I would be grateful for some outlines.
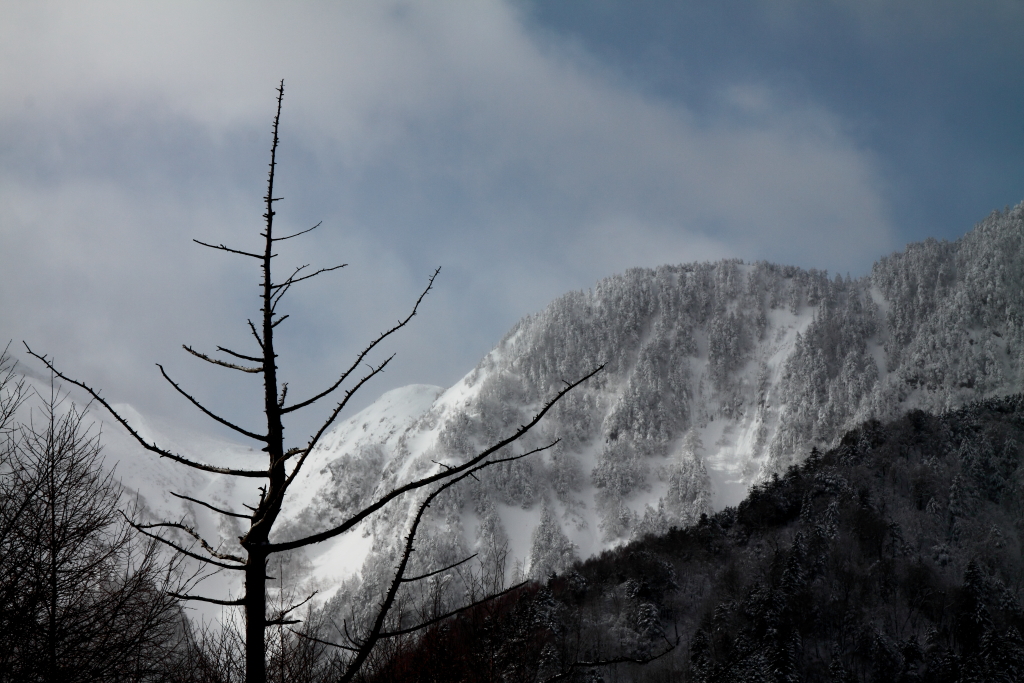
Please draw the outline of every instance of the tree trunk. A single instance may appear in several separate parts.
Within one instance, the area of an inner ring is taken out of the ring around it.
[[[248,562],[245,572],[245,588],[246,668],[246,683],[266,683],[265,639],[266,603],[265,583],[266,579],[266,556],[262,548],[256,546],[248,548]]]
[[[56,510],[58,496],[56,478],[56,456],[53,445],[54,421],[51,413],[45,451],[48,482],[47,509],[49,526],[48,569],[48,591],[47,600],[48,604],[46,680],[50,683],[57,683],[57,622],[58,600],[58,552]]]

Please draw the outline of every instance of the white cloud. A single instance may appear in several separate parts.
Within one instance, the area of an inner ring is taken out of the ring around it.
[[[4,2],[0,34],[0,195],[8,218],[0,225],[2,335],[28,339],[127,399],[171,410],[168,399],[151,399],[152,383],[137,374],[184,343],[245,342],[241,303],[251,303],[255,273],[191,245],[192,236],[239,243],[256,238],[275,81],[287,78],[283,131],[280,221],[300,228],[324,218],[323,233],[288,248],[295,263],[350,261],[350,270],[295,294],[300,313],[290,338],[303,352],[293,366],[300,386],[323,380],[322,365],[335,366],[406,308],[435,264],[447,267],[386,383],[450,382],[473,364],[513,321],[562,293],[628,267],[736,255],[860,273],[893,243],[872,157],[853,143],[836,116],[807,102],[787,102],[764,84],[724,83],[714,119],[698,117],[685,107],[650,99],[560,46],[528,32],[515,9],[503,3],[396,3]],[[217,399],[235,402],[221,375],[185,374]]]

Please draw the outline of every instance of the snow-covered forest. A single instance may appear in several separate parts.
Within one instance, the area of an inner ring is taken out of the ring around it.
[[[317,453],[282,533],[334,515],[403,480],[462,460],[520,425],[556,388],[604,363],[604,371],[561,401],[546,420],[516,447],[521,451],[559,440],[549,452],[487,470],[434,505],[432,535],[416,555],[422,572],[478,552],[480,580],[502,586],[521,577],[544,578],[604,549],[694,523],[703,515],[740,502],[750,487],[802,460],[812,447],[828,448],[854,426],[868,419],[890,419],[911,408],[940,411],[1019,390],[1024,368],[1024,206],[992,214],[956,243],[926,240],[877,261],[870,275],[856,280],[815,270],[732,260],[633,270],[597,283],[592,290],[567,293],[539,313],[522,319],[464,380],[447,390],[420,386],[396,391],[342,425]],[[299,559],[310,581],[330,584],[328,611],[354,620],[385,581],[399,547],[395,534],[413,507],[391,506],[361,529],[362,540]],[[435,587],[433,599],[455,604],[466,598],[468,582],[453,580]]]

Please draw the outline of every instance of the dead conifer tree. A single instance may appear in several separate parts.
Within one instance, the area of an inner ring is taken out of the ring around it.
[[[349,681],[359,672],[376,644],[383,639],[401,636],[436,622],[448,615],[438,615],[421,624],[388,630],[388,618],[401,586],[435,575],[465,561],[415,577],[405,576],[420,524],[429,505],[442,491],[494,464],[512,461],[551,448],[556,442],[513,456],[506,448],[528,433],[558,400],[601,370],[602,365],[556,392],[532,418],[508,436],[458,465],[439,465],[434,473],[387,491],[340,524],[288,542],[273,542],[270,537],[288,490],[306,460],[356,392],[385,369],[393,356],[383,360],[361,376],[354,374],[366,358],[386,339],[408,324],[431,287],[440,269],[431,275],[408,315],[370,342],[333,384],[311,397],[287,403],[287,383],[279,381],[274,330],[288,315],[278,314],[278,307],[292,286],[322,274],[342,268],[344,264],[304,273],[306,266],[299,267],[283,280],[275,281],[272,275],[275,243],[310,232],[320,225],[283,237],[274,237],[274,186],[279,123],[284,90],[283,80],[277,91],[277,111],[274,119],[261,251],[252,251],[194,240],[200,245],[258,261],[262,269],[260,324],[247,321],[258,350],[254,353],[240,353],[220,346],[216,349],[230,360],[221,360],[185,346],[187,352],[213,365],[263,376],[265,427],[258,432],[233,423],[203,405],[158,367],[170,385],[209,418],[264,446],[265,468],[237,469],[201,462],[165,449],[144,437],[93,388],[58,371],[50,358],[27,349],[28,353],[41,361],[56,376],[85,390],[114,417],[143,448],[195,470],[261,480],[260,495],[250,515],[223,509],[176,492],[171,494],[229,517],[248,520],[249,528],[239,540],[244,557],[218,551],[192,528],[178,521],[149,524],[135,523],[136,528],[174,548],[179,553],[215,568],[244,573],[244,596],[234,601],[192,594],[177,595],[180,599],[243,607],[245,617],[246,683],[266,683],[266,631],[269,626],[298,623],[290,616],[295,607],[268,616],[266,590],[268,558],[275,553],[308,546],[345,534],[395,499],[419,490],[427,491],[404,538],[401,557],[392,580],[369,627],[347,645],[337,645],[349,653],[341,681]],[[340,391],[341,399],[327,413],[316,432],[298,446],[287,447],[283,424],[287,415],[306,408]],[[195,544],[187,546],[163,535],[166,530],[187,535]]]

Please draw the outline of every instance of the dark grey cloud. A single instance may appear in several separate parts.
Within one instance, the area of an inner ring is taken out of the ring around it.
[[[836,114],[849,141],[874,152],[874,169],[883,182],[881,193],[902,242],[933,236],[954,239],[991,210],[1018,202],[1024,194],[1024,91],[1015,85],[1024,78],[1024,4],[1016,0],[987,0],[975,4],[949,0],[722,0],[713,3],[657,1],[630,4],[613,0],[567,0],[555,3],[527,0],[520,3],[532,31],[569,43],[618,75],[620,81],[653,97],[682,102],[699,117],[714,119],[722,115],[715,94],[723,83],[764,83],[787,102],[811,102]]]

